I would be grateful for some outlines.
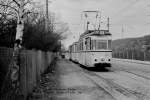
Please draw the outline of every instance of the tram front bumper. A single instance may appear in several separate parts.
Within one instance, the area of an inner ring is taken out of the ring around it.
[[[94,67],[111,67],[111,64],[109,63],[96,63],[95,62]]]

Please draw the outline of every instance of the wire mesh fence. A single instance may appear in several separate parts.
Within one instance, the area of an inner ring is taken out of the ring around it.
[[[120,50],[113,50],[113,56],[114,58],[127,59],[139,60],[144,61],[150,61],[150,52],[148,51],[143,51],[136,49],[124,49]]]

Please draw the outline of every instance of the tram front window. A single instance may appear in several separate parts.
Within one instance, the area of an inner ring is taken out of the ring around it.
[[[96,41],[96,48],[97,50],[102,49],[107,49],[107,41],[103,40],[100,40]]]
[[[94,50],[107,49],[107,40],[92,40],[92,49]]]

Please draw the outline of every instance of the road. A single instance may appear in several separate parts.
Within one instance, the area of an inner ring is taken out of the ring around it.
[[[112,62],[112,66],[111,70],[116,71],[120,71],[118,70],[122,71],[121,70],[134,74],[135,74],[139,76],[143,77],[147,79],[150,79],[150,65],[134,63],[124,62],[117,60],[113,60]]]
[[[55,99],[58,100],[99,100],[101,97],[101,100],[115,100],[115,98],[106,91],[94,81],[88,76],[88,71],[78,66],[78,65],[66,60],[60,60],[57,62],[57,66],[59,70],[60,77],[59,81],[60,85],[60,90],[56,91],[58,92],[62,91],[61,92],[58,96],[58,93]]]
[[[88,70],[79,65],[64,59],[59,59],[56,64],[57,68],[57,72],[59,75],[58,81],[59,85],[52,91],[54,91],[53,95],[49,94],[49,96],[53,96],[53,100],[150,100],[150,66],[148,65],[135,64],[131,63],[118,61],[114,60],[112,63],[112,68],[108,68],[108,70],[98,70],[96,69],[92,70]]]

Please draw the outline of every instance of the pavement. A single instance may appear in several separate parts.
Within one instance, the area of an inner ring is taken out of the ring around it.
[[[41,81],[41,83],[39,87],[37,87],[36,91],[40,91],[41,92],[36,92],[35,94],[37,98],[30,100],[150,100],[150,77],[146,75],[150,75],[150,67],[147,65],[136,64],[125,62],[116,61],[112,62],[112,68],[110,68],[106,71],[90,70],[90,71],[81,67],[79,64],[76,64],[68,60],[59,58],[55,66],[55,71],[52,73],[48,73],[44,75]]]
[[[57,62],[57,65],[60,77],[59,76],[60,90],[57,91],[58,93],[55,99],[58,100],[116,100],[102,88],[100,87],[84,75],[83,69],[75,64],[69,61],[62,59]]]

